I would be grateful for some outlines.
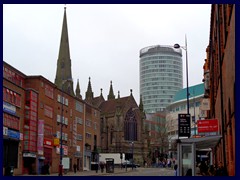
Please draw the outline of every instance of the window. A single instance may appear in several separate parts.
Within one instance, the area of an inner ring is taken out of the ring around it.
[[[21,106],[21,95],[9,89],[4,87],[3,90],[3,100],[12,104],[19,107]]]
[[[92,124],[91,120],[86,120],[85,124],[86,122],[86,126],[91,127],[92,125]]]
[[[77,117],[76,116],[76,121],[77,123],[82,125],[83,124],[83,120],[81,118]]]
[[[134,113],[135,112],[131,110],[133,109],[129,109],[126,115],[124,122],[124,134],[125,140],[136,141],[137,139],[137,123],[136,118]]]
[[[45,85],[45,95],[50,98],[53,99],[53,88],[46,84]]]
[[[45,125],[44,128],[44,136],[47,137],[52,138],[52,133],[53,135],[52,128],[52,127]]]
[[[50,118],[53,118],[53,108],[47,105],[45,105],[44,108],[44,115]]]
[[[3,113],[3,125],[10,128],[14,129],[19,130],[19,118],[16,117],[5,113]]]
[[[76,140],[77,139],[79,141],[83,140],[82,139],[82,135],[81,134],[77,134]]]
[[[75,104],[76,106],[76,110],[79,112],[83,112],[83,107],[82,103],[81,103],[78,101],[77,100]]]
[[[91,138],[91,133],[86,132],[88,133],[86,133],[86,138],[89,139]]]

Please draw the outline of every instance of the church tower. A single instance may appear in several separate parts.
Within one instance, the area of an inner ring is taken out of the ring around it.
[[[71,63],[69,45],[68,30],[67,26],[66,7],[64,7],[64,14],[63,21],[61,38],[59,52],[57,63],[57,67],[55,81],[55,86],[56,84],[58,88],[71,95],[74,95],[73,86],[72,74],[71,69]]]

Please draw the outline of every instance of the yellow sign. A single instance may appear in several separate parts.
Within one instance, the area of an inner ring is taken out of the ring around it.
[[[54,138],[54,146],[58,146],[59,144],[59,138]]]

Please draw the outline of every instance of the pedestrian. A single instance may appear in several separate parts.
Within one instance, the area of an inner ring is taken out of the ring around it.
[[[188,169],[185,176],[192,176],[192,169],[190,169],[192,168]]]
[[[102,174],[104,171],[104,163],[102,162],[100,162],[100,166]]]
[[[178,166],[176,163],[174,166],[174,175],[177,176],[178,176],[177,172]]]
[[[97,161],[96,166],[96,173],[98,173],[99,165]]]
[[[49,162],[47,162],[46,167],[46,174],[50,175],[50,171],[49,170],[50,166]]]
[[[77,166],[75,162],[73,166],[74,170],[74,172],[75,174],[77,170]]]

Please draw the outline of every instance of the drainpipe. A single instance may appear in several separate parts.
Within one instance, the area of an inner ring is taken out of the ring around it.
[[[221,50],[220,28],[220,17],[219,19],[220,11],[219,4],[217,4],[217,25],[218,41],[218,57],[219,63],[220,79],[220,90],[221,110],[221,114],[222,130],[222,142],[223,142],[222,146],[223,160],[224,168],[227,169],[226,159],[225,140],[225,125],[224,118],[223,101],[223,96],[222,79],[222,59]]]
[[[85,106],[85,102],[83,105],[84,107],[83,114],[84,112],[83,121],[83,160],[82,158],[83,164],[83,171],[85,167],[85,137],[86,139],[85,134],[85,123],[86,119],[85,121],[86,117],[86,113],[85,108],[86,110]]]

